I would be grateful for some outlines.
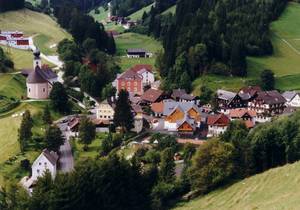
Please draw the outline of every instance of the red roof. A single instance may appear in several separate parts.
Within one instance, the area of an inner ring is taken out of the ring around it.
[[[137,72],[143,69],[147,69],[148,71],[152,72],[153,68],[153,66],[152,65],[144,64],[138,64],[131,68],[131,70],[132,70],[136,72]]]
[[[131,70],[128,70],[121,75],[118,79],[134,80],[142,80],[142,76],[138,74],[134,71],[130,69]]]
[[[254,121],[248,120],[243,122],[245,123],[245,124],[248,129],[253,128],[255,124],[252,122]]]
[[[236,108],[238,109],[234,109],[230,110],[229,115],[232,118],[242,118],[246,113],[251,117],[255,117],[257,114],[255,110],[249,110],[245,108]]]
[[[156,102],[163,93],[163,91],[154,89],[149,89],[141,96],[142,100],[144,100],[152,103]]]
[[[153,103],[151,106],[152,111],[156,113],[163,113],[164,109],[164,103],[162,102],[158,102],[160,103]]]
[[[223,114],[218,114],[220,115],[212,115],[208,116],[207,123],[209,125],[227,126],[230,122],[230,120],[227,116]]]

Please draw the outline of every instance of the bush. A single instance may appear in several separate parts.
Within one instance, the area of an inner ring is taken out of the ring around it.
[[[30,161],[28,159],[25,159],[21,160],[20,164],[21,168],[25,170],[26,171],[30,171],[30,167],[31,169],[30,165]]]
[[[218,63],[220,62],[213,64],[212,64],[210,68],[210,72],[217,75],[228,76],[230,75],[230,68],[226,65],[222,63]]]

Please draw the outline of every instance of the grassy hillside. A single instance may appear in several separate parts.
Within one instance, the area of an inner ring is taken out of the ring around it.
[[[36,45],[40,48],[43,53],[48,54],[56,53],[56,49],[55,45],[60,41],[65,38],[69,38],[71,37],[68,33],[61,29],[55,21],[48,16],[44,14],[35,12],[26,9],[22,10],[14,11],[2,13],[0,15],[0,30],[16,30],[23,31],[26,36],[34,36],[34,41]]]
[[[130,19],[135,21],[138,20],[142,19],[142,17],[144,13],[144,12],[148,12],[152,9],[151,8],[154,4],[155,3],[151,4],[137,11],[129,16],[128,16]]]
[[[150,37],[144,35],[133,33],[125,33],[120,35],[115,38],[117,49],[117,54],[119,57],[119,63],[123,71],[131,67],[136,64],[140,63],[141,64],[149,64],[154,65],[155,61],[155,57],[155,53],[162,49],[161,43],[157,41]],[[154,56],[151,58],[140,58],[138,59],[134,58],[130,58],[130,59],[126,57],[126,50],[129,48],[142,48],[151,52],[154,53]]]
[[[208,82],[206,79],[202,78],[197,79],[194,83],[195,93],[197,93],[200,86],[206,84],[214,89],[219,88],[225,88],[233,90],[237,90],[243,85],[259,79],[259,73],[265,69],[270,69],[274,71],[276,78],[276,88],[283,90],[289,90],[293,89],[300,90],[300,26],[300,4],[296,3],[290,3],[279,19],[271,24],[271,31],[272,41],[274,48],[274,53],[272,56],[258,57],[248,57],[248,78],[226,78],[226,81],[222,80],[225,78],[219,76],[208,76],[214,80]],[[221,86],[216,85],[215,81],[220,82]]]
[[[176,5],[173,6],[163,12],[162,15],[165,15],[171,13],[171,14],[175,14],[176,12]]]
[[[105,20],[106,20],[106,19],[108,16],[108,10],[106,10],[101,6],[97,9],[101,12],[99,14],[95,14],[95,10],[91,10],[89,14],[90,16],[94,17],[95,20],[99,22],[101,22]]]
[[[191,201],[187,203],[182,203],[175,209],[178,210],[220,210],[218,209],[227,210],[261,210],[259,209],[268,210],[282,210],[280,209],[294,210],[299,209],[300,183],[300,162],[297,163],[274,169],[268,171],[241,181],[229,187],[215,191],[203,197]]]

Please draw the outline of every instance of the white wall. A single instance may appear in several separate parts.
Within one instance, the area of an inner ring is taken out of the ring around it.
[[[52,165],[50,161],[42,154],[35,160],[35,161],[32,166],[32,178],[33,180],[37,180],[38,177],[42,177],[47,170],[51,173],[52,178],[54,179],[56,175],[56,164],[54,165]]]

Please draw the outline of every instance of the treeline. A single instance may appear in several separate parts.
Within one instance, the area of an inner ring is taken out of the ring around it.
[[[0,0],[0,12],[2,12],[12,10],[16,10],[24,8],[24,5],[25,1],[23,0]]]
[[[5,54],[4,50],[0,47],[0,72],[3,73],[8,72],[10,70],[14,68],[14,64],[10,58]]]
[[[267,3],[264,1],[255,1],[233,0],[228,1],[224,0],[218,0],[214,1],[206,0],[183,0],[177,2],[176,15],[161,15],[160,10],[155,8],[143,16],[142,30],[147,33],[163,41],[164,53],[159,56],[157,63],[161,76],[165,78],[166,86],[179,86],[182,74],[190,75],[187,79],[191,80],[205,73],[212,73],[224,75],[245,76],[247,75],[246,55],[259,56],[272,54],[273,49],[269,34],[269,28],[270,22],[274,20],[279,16],[286,6],[287,0],[272,0]]]
[[[146,6],[147,6],[154,2],[153,0],[113,0],[111,1],[112,7],[112,14],[114,15],[126,17],[135,12]]]
[[[58,7],[63,5],[62,4],[68,3],[72,5],[77,7],[80,11],[85,12],[87,12],[94,8],[100,6],[98,5],[104,4],[109,1],[105,0],[70,0],[63,0],[65,1],[59,0],[50,0],[50,4],[52,8]]]

